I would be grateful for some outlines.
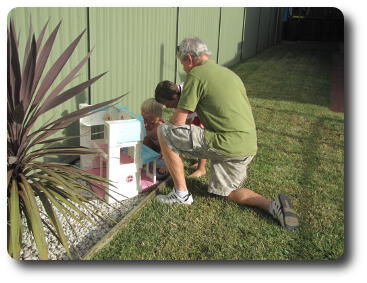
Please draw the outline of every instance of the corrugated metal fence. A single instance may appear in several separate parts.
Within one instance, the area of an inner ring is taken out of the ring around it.
[[[88,92],[80,94],[76,99],[67,102],[44,118],[40,123],[49,119],[50,115],[56,117],[75,110],[80,102],[97,103],[117,96],[124,93],[130,92],[123,103],[133,111],[139,113],[140,105],[143,100],[154,95],[154,90],[157,83],[162,80],[183,81],[185,75],[175,56],[175,48],[183,38],[196,36],[205,41],[212,52],[212,59],[223,65],[229,66],[254,55],[279,41],[281,30],[281,8],[261,7],[257,8],[217,7],[194,8],[190,7],[135,7],[83,8],[57,7],[48,8],[42,7],[20,7],[12,10],[9,14],[15,21],[17,30],[20,31],[20,46],[24,48],[30,21],[32,22],[33,30],[38,34],[46,21],[50,19],[48,35],[61,19],[62,25],[50,58],[53,63],[70,42],[85,29],[87,31],[56,84],[69,71],[93,48],[93,52],[88,65],[81,70],[80,75],[73,82],[72,86],[103,72],[109,71],[104,77],[92,86]],[[62,134],[71,135],[78,134],[76,124]]]

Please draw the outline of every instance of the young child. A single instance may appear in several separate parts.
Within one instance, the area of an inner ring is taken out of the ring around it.
[[[166,80],[166,81],[159,82],[155,90],[155,100],[161,104],[165,105],[168,108],[176,108],[180,98],[181,93],[183,89],[183,85],[178,85],[170,81]],[[206,175],[206,169],[205,167],[206,163],[206,159],[199,159],[197,163],[193,165],[197,170],[191,174],[190,177],[200,177]],[[195,112],[193,112],[188,115],[187,124],[193,124],[200,127],[204,128],[203,124],[201,123],[199,118]]]
[[[163,106],[159,103],[153,98],[149,98],[144,101],[141,106],[141,114],[144,120],[144,124],[146,131],[146,135],[142,143],[160,154],[161,151],[158,139],[157,130],[159,125],[164,123],[163,117],[162,119]],[[160,157],[157,162],[157,179],[162,180],[168,176],[168,172],[164,162]]]
[[[143,144],[149,147],[160,154],[161,151],[158,140],[157,131],[158,126],[164,123],[162,116],[163,107],[160,103],[156,102],[154,98],[149,98],[144,101],[141,106],[141,114],[144,120],[144,125],[146,129],[146,135],[143,141]]]

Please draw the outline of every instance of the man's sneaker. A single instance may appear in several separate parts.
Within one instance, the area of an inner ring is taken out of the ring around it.
[[[193,199],[191,193],[189,193],[183,198],[182,198],[176,194],[175,189],[173,189],[169,194],[165,195],[158,195],[156,198],[161,202],[168,204],[178,204],[191,205],[193,201]]]
[[[281,194],[279,194],[272,203],[272,213],[274,217],[275,218],[280,222],[281,226],[291,231],[297,229],[299,226],[299,222],[298,217],[294,209],[290,199],[287,195]]]

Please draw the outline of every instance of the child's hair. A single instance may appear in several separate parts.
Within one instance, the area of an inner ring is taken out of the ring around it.
[[[148,113],[160,118],[162,117],[163,107],[163,105],[159,103],[153,98],[149,98],[144,101],[141,106],[141,111],[144,112]]]
[[[178,86],[174,83],[170,81],[166,80],[167,81],[162,81],[156,86],[155,93],[155,100],[160,103],[163,102],[169,101],[173,99],[172,96],[176,94],[179,95],[180,95],[180,91]]]

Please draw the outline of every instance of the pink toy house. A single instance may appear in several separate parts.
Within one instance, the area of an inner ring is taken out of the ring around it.
[[[80,166],[89,172],[99,176],[105,177],[111,181],[115,187],[103,188],[97,184],[91,189],[101,197],[105,199],[110,203],[126,199],[137,195],[157,183],[156,176],[157,167],[156,162],[160,155],[154,151],[142,144],[145,134],[145,129],[141,117],[132,113],[125,107],[117,105],[111,108],[99,111],[91,115],[80,119],[80,145],[90,148],[97,149],[99,153],[94,156],[80,156]],[[82,108],[89,106],[88,104],[80,104],[79,107]]]

